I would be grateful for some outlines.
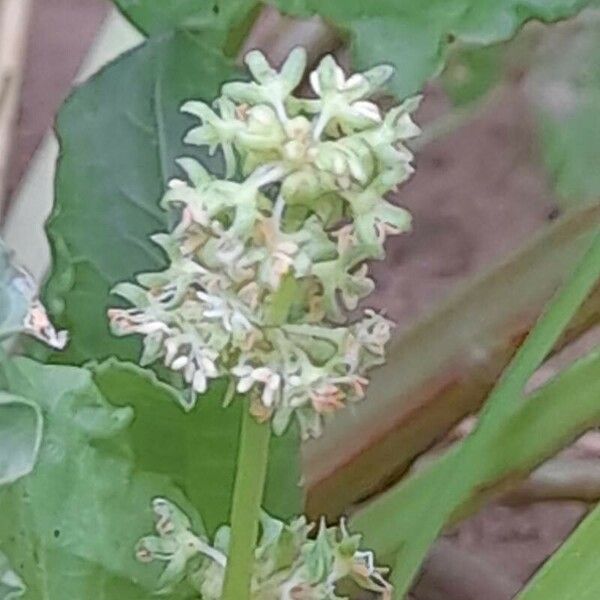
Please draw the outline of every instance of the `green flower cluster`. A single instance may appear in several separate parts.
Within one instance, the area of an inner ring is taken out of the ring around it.
[[[255,554],[251,595],[256,600],[343,600],[338,594],[339,587],[358,588],[378,593],[382,600],[391,599],[391,587],[383,577],[385,570],[375,567],[372,553],[360,550],[360,536],[349,534],[344,525],[329,528],[322,522],[315,537],[308,537],[314,528],[303,516],[287,524],[262,513],[261,519],[261,535]],[[217,531],[211,544],[206,536],[194,533],[189,519],[177,506],[165,499],[155,498],[152,504],[156,519],[155,527],[157,534],[143,538],[137,545],[137,558],[143,562],[161,561],[167,564],[159,580],[160,592],[167,593],[183,588],[195,590],[203,600],[221,600],[230,535],[229,526],[224,526]]]
[[[364,396],[367,369],[382,362],[392,323],[372,311],[348,325],[348,315],[374,288],[365,260],[383,258],[386,235],[408,230],[411,216],[383,196],[410,176],[412,155],[401,142],[419,133],[410,116],[419,101],[413,98],[383,114],[369,98],[392,76],[392,68],[383,65],[347,78],[332,56],[326,56],[308,78],[315,97],[301,98],[292,94],[304,78],[306,53],[297,47],[277,72],[259,51],[252,51],[245,59],[254,80],[227,82],[212,107],[200,101],[188,101],[181,110],[200,118],[201,124],[188,132],[184,141],[223,153],[226,177],[215,177],[193,158],[178,160],[186,178],[172,180],[161,205],[180,210],[180,220],[172,232],[153,237],[166,251],[170,265],[165,271],[139,275],[138,284],[122,283],[113,291],[134,305],[129,309],[112,309],[109,314],[116,335],[136,333],[144,336],[143,365],[159,360],[182,375],[191,388],[189,408],[213,377],[230,376],[232,391],[249,394],[253,415],[262,420],[271,420],[274,432],[281,433],[295,414],[304,437],[319,435],[323,417]]]

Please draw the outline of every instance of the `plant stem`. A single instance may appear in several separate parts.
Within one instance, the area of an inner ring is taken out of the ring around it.
[[[231,517],[231,538],[228,563],[226,571],[223,595],[223,600],[249,600],[252,573],[254,562],[254,551],[258,536],[260,511],[267,469],[270,437],[270,423],[258,423],[248,409],[244,407]]]
[[[222,600],[250,600],[252,574],[254,563],[254,552],[258,538],[260,513],[268,463],[269,447],[271,428],[270,422],[259,424],[246,405],[243,410],[243,414],[231,516],[231,539]],[[277,327],[287,321],[289,310],[295,297],[296,283],[292,276],[288,275],[283,280],[268,309],[270,322]]]

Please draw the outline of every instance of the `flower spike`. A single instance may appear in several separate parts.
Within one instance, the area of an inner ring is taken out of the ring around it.
[[[144,339],[143,364],[160,361],[179,374],[190,390],[188,410],[216,377],[229,377],[231,390],[247,396],[248,410],[260,420],[270,420],[274,431],[281,434],[295,417],[304,437],[320,435],[324,419],[365,396],[369,369],[384,362],[384,350],[393,323],[372,311],[349,315],[374,288],[366,261],[383,258],[386,237],[409,230],[411,215],[386,197],[412,174],[412,155],[404,143],[420,131],[410,118],[419,101],[412,98],[384,113],[371,97],[391,78],[392,68],[384,64],[348,77],[332,56],[325,56],[308,78],[315,97],[298,97],[295,93],[305,74],[306,51],[296,47],[277,71],[258,50],[245,56],[252,80],[224,83],[221,96],[211,105],[192,99],[181,108],[201,121],[185,135],[185,142],[221,152],[225,165],[225,178],[216,177],[189,156],[178,160],[182,176],[171,181],[161,204],[180,213],[173,231],[153,237],[169,258],[164,271],[138,275],[137,283],[120,284],[113,290],[130,304],[129,308],[114,308],[108,314],[115,335],[140,334]]]

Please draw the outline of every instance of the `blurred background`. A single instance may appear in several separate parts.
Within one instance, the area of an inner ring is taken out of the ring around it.
[[[553,288],[552,264],[557,265],[568,236],[551,228],[560,215],[574,214],[572,228],[587,218],[600,191],[600,10],[590,8],[574,19],[548,26],[530,22],[512,41],[485,48],[451,45],[447,69],[427,86],[417,118],[425,133],[415,146],[417,174],[397,195],[397,201],[414,214],[414,232],[390,241],[388,262],[374,266],[379,285],[375,303],[397,321],[400,334],[435,336],[442,322],[490,324],[493,343],[476,337],[463,344],[454,336],[453,353],[463,353],[467,367],[477,364],[476,383],[484,389],[501,364],[492,357],[507,356],[528,327],[532,312]],[[42,225],[51,207],[53,166],[58,150],[50,132],[56,114],[75,82],[139,40],[138,34],[102,0],[0,0],[0,194],[3,236],[16,251],[21,262],[42,280],[49,261]],[[413,595],[417,600],[507,600],[561,542],[587,510],[587,502],[600,496],[600,438],[593,431],[560,456],[551,473],[541,472],[518,491],[483,510],[446,535],[434,549]],[[577,329],[539,376],[539,383],[599,342],[597,296]],[[264,42],[276,57],[294,36],[295,26],[270,11],[260,18],[252,34],[257,45]],[[470,422],[465,420],[444,439],[429,440],[429,453],[463,435]],[[540,279],[526,299],[512,296],[516,279]],[[331,35],[322,24],[311,24],[316,47],[330,46]],[[497,285],[491,301],[477,292],[478,280]]]

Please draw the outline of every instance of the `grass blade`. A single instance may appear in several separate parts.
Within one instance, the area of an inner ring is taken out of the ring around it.
[[[435,311],[393,341],[388,354],[388,362],[374,373],[367,400],[340,414],[327,425],[327,434],[304,445],[304,471],[307,490],[307,511],[314,519],[324,514],[334,520],[351,504],[374,496],[400,479],[415,457],[426,449],[465,415],[478,410],[519,345],[559,285],[564,282],[583,256],[600,224],[600,204],[570,213],[549,227],[525,247],[486,273],[473,279]],[[600,319],[600,289],[598,286],[582,307],[559,342],[559,346],[580,333]]]
[[[598,506],[583,522],[566,542],[538,573],[516,600],[597,600],[600,596],[600,574],[598,556],[598,541],[600,537],[600,506]]]
[[[505,431],[509,422],[515,424],[514,417],[523,407],[523,388],[530,377],[551,349],[579,307],[596,283],[600,274],[600,234],[597,234],[584,258],[569,280],[555,297],[518,352],[490,398],[482,413],[477,429],[446,462],[443,469],[422,488],[410,516],[416,526],[399,551],[393,575],[398,599],[404,596],[429,547],[444,526],[459,507],[480,485],[482,470],[488,469],[492,463],[510,455],[503,452],[499,457],[493,450],[498,435]],[[364,516],[355,521],[354,526],[364,531],[368,540],[373,541],[377,539],[368,525],[375,513],[379,531],[390,541],[390,536],[399,534],[395,527],[395,518],[406,519],[408,508],[400,503],[389,504],[383,498],[378,507],[386,506],[387,510],[377,514],[377,508],[371,510],[371,518],[365,522]],[[393,542],[390,551],[398,548]],[[401,537],[394,543],[402,545]],[[513,465],[508,464],[509,471]]]

